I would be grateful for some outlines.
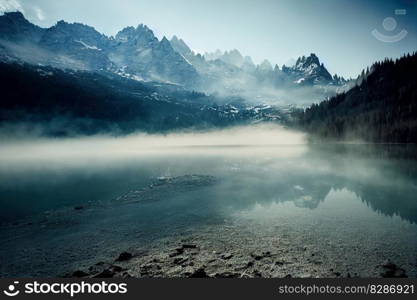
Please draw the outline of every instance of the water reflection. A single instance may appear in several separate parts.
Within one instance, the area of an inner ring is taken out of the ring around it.
[[[97,254],[109,249],[142,246],[150,242],[175,235],[181,236],[190,230],[198,230],[200,225],[224,225],[225,221],[255,218],[258,223],[273,219],[275,223],[265,229],[279,227],[279,232],[300,239],[309,238],[310,242],[319,244],[330,239],[334,245],[339,245],[341,238],[356,245],[368,243],[369,252],[376,242],[389,236],[389,246],[394,238],[397,246],[408,254],[415,250],[415,235],[417,219],[417,160],[413,159],[414,148],[401,146],[337,145],[307,145],[297,136],[296,143],[267,143],[267,135],[262,135],[263,146],[249,145],[250,137],[245,130],[242,135],[227,145],[225,136],[221,136],[222,146],[207,145],[207,141],[192,141],[192,145],[169,143],[169,147],[141,147],[141,142],[112,140],[49,141],[32,148],[29,144],[15,144],[10,147],[0,146],[0,221],[5,226],[0,226],[0,274],[18,275],[51,274],[70,268],[74,263],[88,259],[97,260]],[[72,209],[79,204],[88,208],[80,211]],[[404,240],[409,241],[410,250],[404,250]],[[122,195],[134,195],[124,201]],[[20,249],[11,254],[9,249]],[[149,144],[156,143],[153,137]],[[369,235],[375,239],[366,240]]]
[[[142,152],[116,147],[117,143],[109,142],[99,142],[117,151],[109,154],[105,149],[97,156],[92,152],[82,152],[89,149],[88,144],[80,142],[84,151],[80,151],[75,147],[68,147],[67,141],[57,146],[60,151],[55,151],[53,141],[46,145],[39,144],[37,148],[46,147],[54,156],[41,156],[42,150],[36,150],[19,158],[7,159],[13,151],[5,152],[0,165],[0,218],[5,221],[56,208],[111,200],[133,189],[147,187],[159,176],[171,177],[193,174],[211,175],[219,179],[219,183],[198,196],[199,208],[214,217],[224,217],[236,211],[249,209],[257,204],[266,205],[272,203],[292,202],[296,207],[314,209],[318,207],[332,190],[347,190],[352,192],[367,206],[379,213],[389,216],[397,215],[410,222],[417,223],[417,202],[415,198],[417,191],[417,161],[412,158],[416,148],[408,146],[330,145],[283,145],[265,144],[261,147],[239,145],[205,146],[205,142],[194,142],[200,146],[175,145],[171,142],[168,148]],[[183,193],[181,203],[190,202],[181,208],[184,214],[194,209],[195,200]],[[161,205],[157,208],[162,211],[168,208]],[[239,137],[239,143],[246,144],[245,140]],[[172,197],[169,193],[164,198]],[[261,140],[266,140],[264,135]]]
[[[255,173],[253,167],[247,174],[243,170],[239,176],[235,177],[236,182],[226,189],[240,191],[233,198],[237,210],[250,209],[255,204],[268,205],[279,202],[291,202],[297,207],[315,209],[324,201],[331,191],[339,191],[346,190],[351,192],[367,206],[376,212],[388,216],[398,216],[412,223],[417,223],[417,203],[415,195],[417,194],[417,163],[407,151],[415,152],[414,148],[405,149],[401,147],[384,146],[354,145],[326,145],[328,146],[311,147],[306,154],[291,161],[280,162],[280,167],[273,168],[273,162],[270,162],[270,168],[263,173]]]

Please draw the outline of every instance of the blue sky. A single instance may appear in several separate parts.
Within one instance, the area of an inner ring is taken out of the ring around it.
[[[61,19],[71,22],[80,22],[93,26],[99,31],[108,35],[114,35],[124,27],[144,23],[152,29],[158,37],[176,35],[184,39],[194,51],[203,53],[206,51],[238,49],[242,54],[251,56],[257,64],[266,58],[280,66],[302,55],[306,55],[315,52],[331,72],[354,77],[365,67],[375,61],[388,57],[398,57],[405,53],[417,50],[417,0],[245,0],[63,0],[0,0],[0,11],[21,9],[29,20],[43,27],[51,26]],[[408,31],[404,39],[394,43],[386,43],[375,38],[371,33],[375,29],[388,36],[394,36],[404,30]],[[406,14],[395,15],[395,9],[405,9]]]

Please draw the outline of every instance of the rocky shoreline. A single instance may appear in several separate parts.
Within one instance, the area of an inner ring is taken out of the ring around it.
[[[0,236],[4,246],[0,250],[0,254],[4,259],[0,265],[0,272],[4,277],[21,276],[96,278],[281,278],[289,277],[300,278],[323,278],[354,277],[368,278],[387,277],[417,277],[417,259],[415,249],[413,224],[401,223],[403,235],[398,235],[399,227],[387,226],[384,217],[373,214],[362,216],[352,213],[341,216],[321,212],[321,206],[313,211],[296,207],[292,204],[259,205],[250,210],[240,210],[230,215],[204,219],[199,215],[189,214],[179,222],[163,222],[172,215],[168,208],[163,215],[154,215],[153,205],[167,205],[166,200],[173,198],[172,202],[180,201],[187,195],[194,204],[202,194],[219,181],[216,177],[204,175],[187,175],[179,177],[160,177],[150,186],[133,190],[107,203],[97,203],[48,212],[36,218],[29,218],[21,222],[0,227]],[[151,221],[155,222],[148,228],[143,228]],[[373,229],[361,230],[370,224]],[[12,253],[9,249],[18,249]]]
[[[232,227],[225,227],[225,231],[213,230],[210,234],[217,235],[217,239],[211,239],[212,235],[202,239],[202,233],[190,235],[184,238],[167,239],[159,242],[148,249],[131,249],[122,252],[114,260],[102,261],[90,266],[86,266],[64,275],[64,277],[91,278],[228,278],[318,278],[381,277],[402,278],[409,277],[405,269],[388,260],[373,266],[366,266],[366,271],[356,270],[353,265],[348,266],[340,264],[327,258],[316,250],[305,247],[294,247],[286,242],[277,238],[273,240],[268,240],[261,238],[251,238]]]

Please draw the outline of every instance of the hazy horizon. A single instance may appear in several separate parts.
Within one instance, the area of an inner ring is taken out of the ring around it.
[[[417,42],[415,16],[417,12],[417,2],[411,0],[393,1],[348,1],[344,0],[319,2],[306,0],[294,1],[283,0],[279,1],[264,0],[260,1],[195,1],[191,2],[182,0],[168,1],[134,1],[130,0],[116,1],[86,1],[8,0],[0,0],[0,13],[19,10],[32,22],[43,27],[50,27],[60,20],[83,23],[95,27],[98,31],[107,35],[114,35],[125,26],[136,26],[141,23],[151,28],[160,40],[164,35],[170,38],[175,35],[182,39],[195,51],[202,54],[219,49],[223,51],[237,49],[245,56],[251,56],[256,64],[265,59],[280,66],[291,63],[299,56],[316,53],[331,73],[354,78],[365,68],[374,62],[388,57],[396,58],[406,53],[415,51]],[[406,30],[407,34],[403,39],[395,43],[385,43],[378,40],[371,34],[373,29],[390,36]],[[383,20],[389,17],[394,18],[397,23],[395,29],[384,30]],[[402,9],[405,14],[395,14],[395,9]]]

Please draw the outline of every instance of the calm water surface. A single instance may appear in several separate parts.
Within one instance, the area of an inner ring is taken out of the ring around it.
[[[302,142],[273,144],[252,145],[249,137],[234,145],[210,145],[203,143],[194,145],[174,144],[162,148],[152,144],[145,147],[121,143],[86,140],[81,142],[55,141],[33,145],[29,142],[10,145],[1,149],[0,174],[0,246],[1,273],[5,275],[36,275],[55,270],[48,259],[27,269],[17,267],[24,257],[46,252],[67,244],[65,257],[73,264],[81,259],[77,253],[88,243],[94,251],[84,252],[83,256],[93,256],[108,244],[131,242],[135,240],[143,243],[209,224],[221,224],[228,220],[265,225],[268,229],[278,227],[293,235],[306,230],[311,232],[311,239],[317,241],[324,237],[329,241],[359,245],[371,237],[396,244],[390,251],[402,252],[410,256],[417,252],[417,161],[410,158],[416,150],[412,147],[399,146],[339,145],[308,145]],[[130,191],[143,188],[152,196],[149,185],[161,182],[161,178],[172,178],[191,174],[213,178],[213,183],[195,186],[187,185],[157,191],[151,201],[146,201],[133,205],[117,205],[116,198]],[[63,214],[62,223],[42,225],[42,219],[55,211]],[[85,210],[74,210],[74,206],[84,206]],[[104,209],[110,200],[113,209]],[[9,248],[19,249],[10,255]]]

